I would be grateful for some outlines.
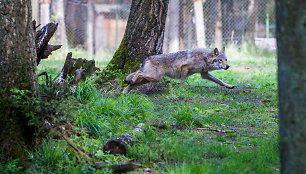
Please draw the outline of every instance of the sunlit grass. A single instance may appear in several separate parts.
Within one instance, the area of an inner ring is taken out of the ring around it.
[[[227,89],[203,79],[197,74],[187,78],[185,85],[178,86],[179,81],[166,78],[158,84],[167,84],[162,90],[148,95],[135,90],[128,94],[119,94],[121,86],[113,86],[113,90],[106,90],[104,86],[98,86],[94,81],[100,77],[93,77],[79,83],[78,87],[72,98],[73,102],[68,101],[61,107],[73,108],[67,113],[66,119],[84,132],[70,137],[74,142],[92,155],[103,164],[110,164],[117,163],[123,160],[134,158],[145,166],[153,169],[157,172],[166,173],[272,173],[279,173],[280,166],[278,140],[278,107],[277,84],[277,65],[275,52],[259,49],[251,45],[243,45],[239,48],[231,45],[225,48],[231,69],[226,71],[222,70],[211,72],[215,76],[230,84],[237,85],[236,89]],[[109,173],[109,170],[97,170],[88,164],[80,163],[63,142],[50,139],[44,139],[41,147],[31,154],[33,164],[29,171],[44,173],[48,170],[54,173],[74,172],[79,173]],[[121,134],[132,130],[134,126],[141,122],[146,124],[146,130],[133,139],[133,146],[130,146],[126,157],[114,156],[102,152],[103,145],[108,141],[117,137]],[[51,58],[42,61],[38,68],[40,72],[47,71],[54,76],[59,73],[64,63],[65,53],[55,53]],[[104,67],[112,57],[112,53],[100,53],[94,57],[98,66]],[[81,49],[72,49],[73,57],[87,58],[89,54]],[[162,127],[152,126],[158,124]]]

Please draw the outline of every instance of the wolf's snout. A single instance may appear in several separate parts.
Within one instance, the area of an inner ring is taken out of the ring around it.
[[[227,66],[223,69],[227,70],[230,66],[229,65],[225,65]]]

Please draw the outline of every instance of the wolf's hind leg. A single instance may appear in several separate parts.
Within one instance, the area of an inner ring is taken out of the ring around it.
[[[156,82],[160,80],[159,78],[152,76],[150,76],[141,71],[138,71],[135,75],[132,80],[132,84],[137,84],[142,83],[140,82],[144,80],[144,79],[150,82]]]
[[[232,89],[236,86],[228,84],[217,78],[212,75],[208,72],[204,72],[206,73],[201,73],[201,77],[204,79],[206,79],[214,82],[222,86],[224,86],[230,89]]]
[[[180,74],[181,78],[180,76],[181,81],[180,86],[183,86],[187,77],[188,73],[188,67],[187,66],[183,66],[181,69],[181,76]]]

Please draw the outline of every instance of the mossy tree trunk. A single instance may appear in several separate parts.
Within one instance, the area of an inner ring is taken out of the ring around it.
[[[277,37],[278,53],[278,60],[279,104],[280,126],[280,141],[281,163],[281,173],[287,174],[288,173],[306,173],[305,163],[306,157],[306,143],[305,139],[306,135],[306,111],[305,107],[306,101],[306,47],[305,49],[306,41],[306,4],[304,0],[280,0],[276,2]]]
[[[149,56],[163,53],[162,52],[163,40],[164,36],[165,24],[169,0],[133,0],[131,6],[129,17],[124,37],[122,40],[120,45],[109,64],[106,68],[108,70],[121,70],[125,73],[129,73],[134,71],[138,69],[142,61]]]
[[[12,95],[12,89],[25,90],[30,91],[26,97],[31,97],[36,95],[37,82],[36,71],[36,51],[34,41],[33,31],[31,19],[31,1],[23,0],[2,0],[0,3],[0,49],[0,143],[3,151],[8,158],[19,158],[26,154],[25,147],[29,139],[26,137],[32,137],[27,126],[27,119],[24,113],[18,109],[14,103]]]

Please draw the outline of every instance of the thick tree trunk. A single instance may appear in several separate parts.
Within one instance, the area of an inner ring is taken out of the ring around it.
[[[169,0],[133,0],[132,3],[129,17],[124,37],[122,40],[120,45],[106,69],[115,70],[119,69],[126,73],[132,72],[139,68],[139,66],[144,59],[152,55],[161,54],[162,52],[165,24]]]
[[[280,135],[281,167],[281,173],[287,174],[288,173],[306,173],[305,163],[306,157],[306,147],[305,143],[306,131],[306,85],[306,51],[305,47],[306,41],[306,27],[305,23],[306,5],[304,0],[278,0],[276,4],[277,34],[278,56],[278,64],[279,70],[278,74],[279,88],[279,104],[280,126]]]
[[[31,18],[31,1],[21,0],[18,1],[14,0],[6,0],[4,1],[0,1],[0,46],[0,107],[0,144],[9,159],[10,158],[21,157],[26,154],[24,146],[27,144],[27,137],[31,137],[31,133],[28,132],[27,121],[25,114],[19,110],[13,102],[12,91],[14,89],[29,91],[28,97],[35,96],[37,87],[36,66],[36,52],[35,48]]]

